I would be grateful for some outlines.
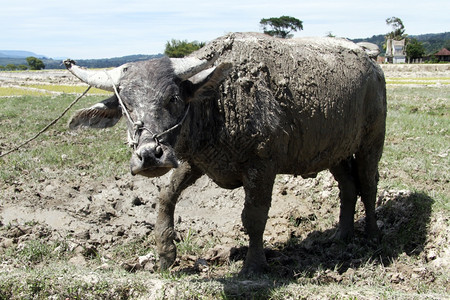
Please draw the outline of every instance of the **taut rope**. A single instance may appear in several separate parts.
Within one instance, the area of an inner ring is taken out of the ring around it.
[[[20,144],[8,151],[4,153],[0,153],[0,158],[1,158],[9,154],[18,150],[29,143],[37,138],[49,128],[62,118],[67,112],[69,110],[90,90],[91,86],[89,86],[82,95],[77,98],[62,112],[60,116],[59,116],[51,122],[35,135],[31,138]]]

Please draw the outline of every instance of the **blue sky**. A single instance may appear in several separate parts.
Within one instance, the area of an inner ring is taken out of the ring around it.
[[[346,0],[342,1],[322,0],[311,1],[299,0],[220,0],[204,0],[190,1],[168,0],[158,1],[128,0],[0,0],[0,50],[25,50],[52,57],[89,58],[105,58],[136,54],[155,54],[164,52],[165,43],[171,39],[207,41],[232,31],[261,31],[259,24],[260,18],[277,17],[284,15],[295,17],[303,21],[304,30],[295,34],[296,37],[307,36],[324,36],[329,32],[341,37],[358,38],[387,33],[391,29],[385,23],[386,18],[393,16],[401,18],[409,35],[450,31],[450,0],[415,1],[411,0],[368,1]]]

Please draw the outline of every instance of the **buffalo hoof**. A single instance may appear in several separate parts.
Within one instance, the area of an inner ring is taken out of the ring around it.
[[[377,225],[376,221],[372,221],[374,222],[366,222],[365,231],[366,234],[369,239],[374,240],[379,240],[381,236],[381,233]]]
[[[378,244],[380,243],[382,239],[382,235],[378,227],[375,229],[373,228],[369,229],[366,227],[365,233],[368,240],[376,244]]]
[[[160,253],[159,266],[159,270],[162,271],[169,269],[174,263],[176,258],[176,252],[174,253],[167,254],[161,255]]]
[[[239,272],[239,276],[242,277],[251,277],[256,275],[260,275],[266,273],[267,273],[271,270],[270,269],[267,263],[262,263],[260,264],[252,264],[244,265],[243,269]]]
[[[334,241],[348,242],[351,241],[354,235],[354,234],[353,230],[344,230],[340,228],[338,228],[336,232],[332,235],[331,239]]]

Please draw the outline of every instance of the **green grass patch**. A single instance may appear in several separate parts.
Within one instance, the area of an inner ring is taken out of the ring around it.
[[[112,253],[114,258],[117,260],[125,261],[126,260],[135,258],[137,256],[141,256],[146,255],[153,250],[155,243],[151,241],[148,237],[144,237],[124,244],[119,245],[113,249]]]
[[[449,210],[450,190],[449,192],[450,169],[450,88],[432,87],[426,87],[418,88],[397,86],[399,87],[388,87],[388,112],[385,148],[381,162],[380,170],[383,177],[380,182],[381,188],[390,189],[390,188],[405,189],[416,191],[424,191]]]
[[[54,92],[69,93],[69,94],[76,93],[83,93],[87,88],[87,86],[71,85],[26,85],[23,87],[28,87],[45,90]],[[91,88],[89,92],[89,94],[98,94],[107,95],[111,94],[110,92],[106,91],[96,88]]]
[[[181,255],[194,255],[198,254],[201,250],[202,248],[198,242],[196,237],[195,237],[194,233],[190,228],[187,233],[183,236],[182,237],[180,241],[176,243],[177,249],[177,250],[180,254]]]
[[[33,263],[38,263],[49,257],[53,249],[53,247],[47,243],[45,243],[39,240],[31,240],[24,243],[23,246],[18,249],[16,249],[16,253],[20,259]]]
[[[0,97],[9,97],[32,96],[44,96],[51,95],[55,93],[80,94],[84,92],[87,88],[87,86],[69,85],[23,85],[20,87],[15,86],[11,87],[0,87]],[[95,95],[110,95],[111,93],[107,91],[102,90],[95,88],[91,88],[88,94]]]
[[[12,272],[4,273],[0,271],[0,299],[90,299],[127,299],[134,298],[138,295],[146,290],[144,274],[137,276],[116,270],[107,273],[101,272],[95,272],[87,268],[63,264],[52,263],[39,268],[28,270],[17,269]]]
[[[128,171],[127,166],[129,155],[129,149],[124,143],[126,136],[125,124],[121,122],[114,127],[101,130],[91,130],[70,131],[67,126],[68,119],[75,110],[94,104],[105,97],[87,96],[78,103],[74,109],[65,116],[56,124],[35,140],[20,150],[0,159],[0,180],[10,181],[25,173],[36,179],[44,176],[42,169],[46,168],[55,170],[60,169],[67,170],[69,179],[77,177],[81,173],[102,178],[124,173]],[[29,96],[6,98],[0,98],[0,151],[5,152],[33,136],[59,115],[73,99],[73,95],[62,94],[57,96],[35,97]]]
[[[44,91],[37,90],[18,88],[20,87],[0,87],[0,97],[24,96],[41,96],[48,95],[51,93]]]

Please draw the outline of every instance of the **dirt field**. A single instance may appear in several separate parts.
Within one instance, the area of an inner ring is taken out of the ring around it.
[[[285,295],[294,298],[334,298],[357,299],[390,298],[445,299],[449,295],[450,233],[448,210],[433,210],[434,196],[420,190],[392,188],[382,180],[391,175],[387,168],[382,168],[377,210],[378,224],[384,235],[380,244],[364,239],[364,213],[362,205],[358,203],[356,219],[356,237],[350,244],[342,244],[331,240],[337,224],[339,209],[337,184],[329,172],[322,172],[313,180],[279,174],[274,188],[272,206],[265,233],[266,253],[273,272],[272,277],[241,280],[235,276],[242,263],[247,241],[240,218],[243,202],[243,189],[225,190],[218,187],[204,176],[194,185],[183,192],[176,210],[179,255],[170,279],[155,272],[157,261],[152,235],[156,216],[158,191],[169,179],[169,175],[153,179],[132,176],[125,171],[112,177],[98,179],[80,166],[76,176],[67,176],[64,169],[42,168],[41,179],[28,177],[26,169],[21,176],[0,183],[0,253],[7,253],[8,249],[19,251],[27,242],[39,240],[52,245],[64,239],[66,248],[65,264],[90,269],[101,278],[111,269],[119,269],[146,277],[143,291],[128,291],[122,298],[243,298],[247,297],[283,299]],[[0,72],[0,86],[20,86],[32,84],[78,84],[77,80],[64,71],[45,71],[41,72]],[[415,69],[385,66],[386,77],[450,77],[449,65]],[[45,266],[49,261],[34,263],[10,259],[0,263],[0,278],[11,280],[7,274],[23,274],[16,270],[34,265]],[[134,252],[124,254],[117,249],[137,242],[143,244]],[[77,298],[73,294],[57,291],[55,298]],[[113,297],[121,298],[117,294],[94,294],[92,298]],[[5,158],[0,167],[13,167],[12,163]],[[447,197],[449,184],[447,179],[442,186]],[[85,284],[95,284],[95,280],[87,278]],[[7,137],[3,136],[0,141],[3,149]],[[448,157],[444,161],[448,169]],[[444,206],[448,207],[448,197]],[[8,296],[0,293],[0,298]]]

